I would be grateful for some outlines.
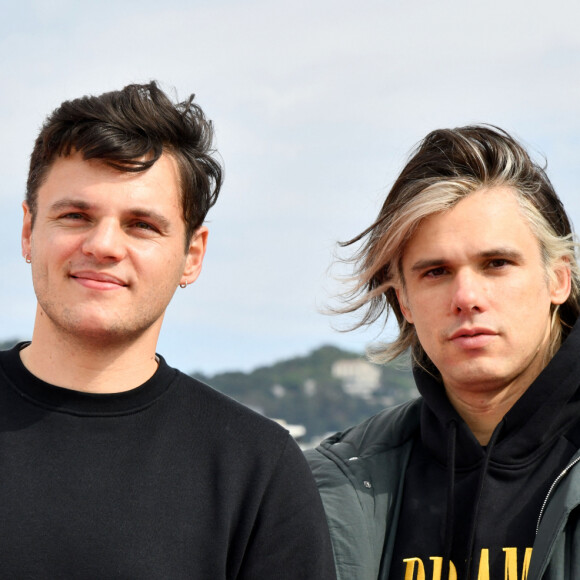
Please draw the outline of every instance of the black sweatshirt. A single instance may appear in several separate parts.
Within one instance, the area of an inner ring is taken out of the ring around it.
[[[0,578],[158,579],[335,579],[328,531],[319,496],[301,452],[284,429],[203,384],[167,366],[162,357],[154,377],[136,389],[111,395],[94,395],[52,386],[31,375],[20,362],[19,347],[0,353]]]
[[[419,369],[414,369],[415,380],[425,403],[422,408],[420,434],[415,443],[406,474],[403,501],[389,580],[416,580],[424,569],[426,578],[450,578],[448,570],[450,557],[459,580],[522,578],[530,558],[538,520],[544,500],[552,483],[580,445],[580,324],[576,324],[570,335],[550,363],[505,416],[495,430],[488,445],[482,447],[450,403],[441,382]]]

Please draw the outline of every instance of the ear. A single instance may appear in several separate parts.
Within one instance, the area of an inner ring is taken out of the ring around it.
[[[204,226],[200,226],[194,233],[188,247],[184,269],[180,283],[183,284],[191,284],[196,280],[201,272],[202,265],[206,250],[208,235],[208,228]]]
[[[23,219],[23,225],[22,229],[21,240],[22,256],[25,258],[31,255],[31,245],[32,223],[32,214],[30,209],[27,203],[23,201],[22,206],[24,214]]]
[[[411,324],[413,324],[412,313],[406,302],[406,298],[404,290],[398,287],[395,290],[398,302],[402,313],[406,320]]]
[[[550,295],[552,304],[563,304],[568,298],[571,291],[571,269],[568,259],[562,259],[554,266],[549,285]]]

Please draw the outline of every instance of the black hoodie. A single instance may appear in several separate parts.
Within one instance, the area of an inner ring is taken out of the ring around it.
[[[415,380],[425,403],[422,408],[420,435],[417,436],[405,478],[404,495],[390,575],[391,580],[425,578],[457,578],[461,580],[524,578],[531,555],[538,518],[550,486],[580,445],[580,324],[578,322],[554,358],[496,427],[487,446],[481,446],[449,401],[441,382],[420,369],[414,369]]]

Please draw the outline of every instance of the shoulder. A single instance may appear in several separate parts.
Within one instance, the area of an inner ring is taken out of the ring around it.
[[[402,405],[387,409],[358,425],[324,440],[317,448],[306,453],[324,505],[333,544],[336,564],[342,578],[376,578],[387,531],[394,520],[401,497],[402,482],[414,439],[419,427],[421,398]]]
[[[274,423],[264,417],[264,416],[205,383],[180,371],[177,371],[177,378],[179,389],[183,397],[205,407],[207,412],[218,413],[224,413],[230,416],[257,423],[266,426]]]
[[[391,487],[405,469],[415,436],[419,429],[422,399],[419,398],[395,407],[388,408],[358,425],[325,439],[317,448],[307,451],[306,456],[320,491],[342,487],[342,483],[348,483],[347,487],[352,488],[352,492],[358,494],[363,488],[373,485],[371,494],[376,493],[377,489]]]
[[[245,455],[251,453],[262,454],[266,451],[272,456],[280,456],[288,444],[290,437],[289,432],[274,421],[247,407],[199,380],[178,371],[169,398],[174,413],[181,416],[183,421],[188,423],[202,436],[206,443],[221,452],[230,451],[234,453],[239,452]]]
[[[386,409],[359,424],[344,431],[335,434],[322,441],[317,450],[327,457],[335,456],[337,460],[345,461],[353,457],[362,459],[371,457],[389,450],[398,448],[413,438],[419,427],[419,418],[422,399],[418,398],[400,405]]]

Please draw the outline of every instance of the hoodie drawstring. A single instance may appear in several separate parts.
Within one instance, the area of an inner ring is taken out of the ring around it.
[[[455,465],[456,449],[457,427],[457,422],[453,420],[448,423],[447,432],[447,487],[446,510],[446,515],[444,533],[444,553],[445,561],[450,566],[454,532],[454,508],[455,486]]]
[[[476,497],[472,517],[470,534],[467,553],[467,557],[464,578],[469,580],[472,568],[473,552],[478,516],[481,500],[483,493],[484,483],[485,477],[487,473],[492,452],[500,431],[501,422],[494,431],[487,445],[484,463],[481,469],[479,479]]]

